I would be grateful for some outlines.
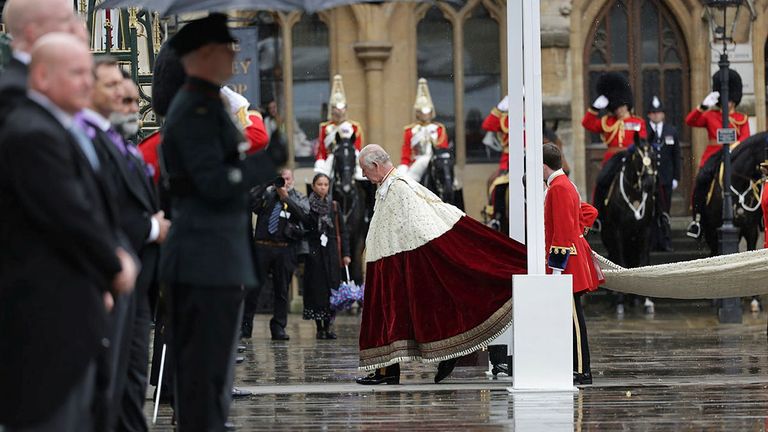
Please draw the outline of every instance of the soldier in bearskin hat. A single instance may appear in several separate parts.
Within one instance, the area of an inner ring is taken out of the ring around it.
[[[693,213],[693,219],[689,225],[687,235],[697,239],[701,234],[700,221],[701,213],[705,204],[707,191],[722,160],[722,145],[717,143],[717,130],[723,126],[720,104],[721,74],[718,70],[712,77],[712,92],[705,97],[700,106],[693,109],[687,116],[685,121],[688,126],[706,128],[709,141],[700,162],[692,199]],[[735,110],[742,98],[742,81],[740,75],[734,70],[728,69],[728,78],[729,99],[728,103],[729,117],[729,127],[736,129],[738,143],[750,136],[748,116]]]
[[[593,197],[594,206],[598,209],[598,213],[602,216],[607,191],[620,166],[623,151],[627,150],[632,151],[636,132],[642,140],[647,138],[645,120],[632,114],[633,102],[632,90],[628,81],[621,73],[609,72],[600,76],[597,83],[596,90],[599,95],[585,114],[582,120],[582,125],[586,130],[600,135],[603,142],[607,147],[603,160],[603,168],[598,176]],[[604,116],[599,116],[600,110],[608,110]],[[601,225],[598,218],[597,224],[598,230]]]

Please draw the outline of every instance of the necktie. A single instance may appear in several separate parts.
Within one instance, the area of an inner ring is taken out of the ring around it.
[[[282,209],[282,203],[278,201],[273,208],[268,221],[268,230],[269,234],[274,234],[277,232],[279,221],[280,213]]]
[[[126,143],[122,136],[113,128],[109,128],[106,133],[110,138],[113,143],[118,150],[125,158],[127,162],[129,169],[133,170],[135,166],[134,165],[134,161],[132,160]]]
[[[75,138],[77,143],[85,155],[94,170],[98,171],[100,167],[99,159],[93,144],[82,129],[77,124],[73,124],[69,131]]]

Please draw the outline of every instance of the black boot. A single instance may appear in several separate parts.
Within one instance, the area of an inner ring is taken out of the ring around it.
[[[244,317],[241,326],[241,332],[240,337],[245,339],[249,339],[252,337],[253,325],[253,316],[249,317]]]
[[[324,320],[323,321],[323,328],[325,333],[326,339],[333,339],[333,340],[337,339],[337,335],[331,329],[330,319],[326,319]]]
[[[326,332],[324,328],[323,321],[318,319],[316,321],[315,319],[317,331],[316,335],[316,339],[320,340],[327,339],[327,337]]]

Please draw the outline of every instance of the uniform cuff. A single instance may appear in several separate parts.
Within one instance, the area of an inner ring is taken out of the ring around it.
[[[153,217],[150,218],[150,223],[151,225],[149,234],[147,238],[146,243],[151,243],[155,242],[158,238],[160,229],[159,228],[159,222]]]

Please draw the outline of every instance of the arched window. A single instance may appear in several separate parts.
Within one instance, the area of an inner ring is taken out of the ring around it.
[[[454,138],[455,128],[455,107],[453,69],[453,60],[452,27],[449,21],[445,19],[442,11],[434,5],[428,11],[423,19],[417,25],[417,65],[418,77],[422,77],[428,80],[431,95],[435,104],[436,120],[445,124],[450,139]],[[417,83],[412,83],[414,89]]]
[[[319,124],[327,118],[327,104],[330,93],[330,62],[329,34],[327,25],[316,15],[306,15],[293,27],[293,91],[294,115],[298,129],[294,130],[294,137],[295,159],[298,165],[309,165],[313,162],[319,129]]]
[[[481,4],[472,10],[464,25],[463,65],[464,75],[464,107],[466,142],[466,157],[469,162],[497,162],[499,158],[499,153],[490,150],[482,143],[484,134],[481,126],[484,116],[497,104],[501,97],[500,72],[500,50],[499,27],[497,21],[492,18],[488,10]]]
[[[685,43],[678,25],[665,5],[659,0],[613,0],[606,5],[593,26],[585,50],[585,63],[589,76],[585,83],[585,94],[589,96],[584,103],[589,104],[598,96],[595,92],[596,81],[602,72],[611,71],[623,73],[629,78],[634,94],[634,110],[637,116],[645,117],[648,102],[656,94],[664,103],[668,121],[681,129],[682,139],[688,142],[689,129],[681,127],[689,107],[689,68]],[[593,136],[590,142],[599,142],[599,138]]]

